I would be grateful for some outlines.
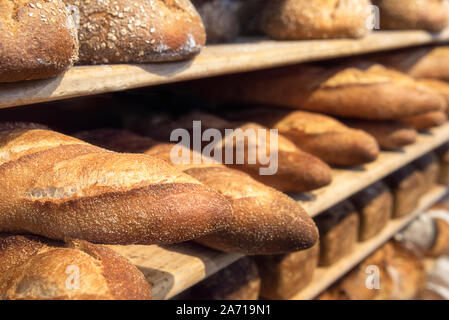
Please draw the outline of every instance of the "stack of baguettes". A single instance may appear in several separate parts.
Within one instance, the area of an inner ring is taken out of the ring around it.
[[[172,145],[157,143],[150,139],[119,131],[81,132],[79,136],[116,151],[127,151],[133,153],[118,153],[98,147],[78,139],[58,133],[40,125],[20,123],[2,123],[0,127],[0,233],[0,254],[3,263],[0,278],[0,299],[151,299],[150,287],[141,273],[125,259],[101,244],[170,244],[192,240],[219,250],[252,254],[277,254],[307,249],[316,244],[318,238],[317,229],[313,221],[297,203],[286,195],[256,181],[247,174],[213,163],[173,166],[169,162]]]

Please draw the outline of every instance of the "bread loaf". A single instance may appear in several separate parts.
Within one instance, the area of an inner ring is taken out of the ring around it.
[[[377,182],[363,190],[351,198],[352,203],[354,204],[359,214],[360,221],[359,240],[364,241],[376,236],[388,223],[393,213],[393,196],[388,187],[383,182]]]
[[[395,150],[414,143],[417,137],[417,131],[411,127],[407,126],[407,125],[395,122],[380,121],[352,120],[345,120],[342,122],[351,128],[365,131],[374,137],[379,145],[384,150]]]
[[[291,298],[307,286],[312,281],[315,270],[317,268],[319,256],[319,243],[309,249],[284,255],[260,256],[255,257],[261,279],[261,297],[266,299],[281,300],[286,300]]]
[[[318,236],[317,230],[313,222],[303,209],[292,199],[286,195],[256,181],[246,174],[242,172],[228,168],[209,159],[204,159],[198,164],[193,163],[194,153],[186,149],[181,149],[179,153],[183,150],[182,159],[189,161],[173,163],[170,155],[175,144],[155,144],[154,140],[140,137],[147,140],[147,149],[145,153],[172,163],[178,168],[224,196],[232,203],[232,214],[225,216],[225,229],[195,240],[209,247],[223,251],[247,254],[278,254],[307,249],[316,243]],[[121,132],[115,134],[104,134],[100,131],[92,131],[77,135],[88,141],[95,141],[107,148],[111,140],[110,146],[115,146],[116,150],[123,150],[137,139],[134,134]]]
[[[69,237],[75,237],[97,243],[114,244],[148,244],[181,242],[202,236],[223,227],[223,222],[231,212],[229,202],[221,195],[157,158],[144,155],[115,153],[93,146],[74,138],[28,124],[0,124],[0,232],[24,232],[36,234],[59,240]]]
[[[393,218],[398,218],[409,214],[417,208],[420,199],[423,194],[423,187],[425,184],[426,180],[423,174],[412,165],[407,165],[386,178],[386,182],[392,190],[394,197],[394,203]]]
[[[204,280],[179,296],[183,300],[257,300],[259,297],[261,284],[261,280],[255,262],[249,257],[245,257],[241,259]]]
[[[151,291],[148,283],[141,272],[127,260],[110,249],[99,245],[94,245],[85,241],[68,239],[63,243],[52,242],[46,239],[33,236],[9,235],[3,233],[0,237],[0,256],[2,263],[0,267],[0,299],[41,300],[53,299],[58,300],[144,300],[151,299]]]
[[[440,173],[440,169],[439,160],[435,153],[431,152],[414,161],[414,165],[422,172],[425,179],[425,182],[423,186],[423,193],[427,192],[437,185]]]
[[[449,84],[443,81],[432,79],[419,79],[418,82],[427,86],[440,94],[445,100],[447,105],[449,106]],[[449,107],[444,111],[446,111],[446,115],[449,116]]]
[[[284,40],[318,39],[329,38],[359,38],[365,36],[369,31],[367,24],[369,16],[369,9],[370,1],[366,0],[345,1],[325,0],[317,0],[313,1],[303,0],[274,0],[268,2],[263,11],[261,21],[262,28],[266,34],[275,39]]]
[[[449,144],[444,144],[444,145],[437,149],[436,152],[440,160],[440,174],[438,182],[443,185],[449,185]]]
[[[314,219],[318,227],[320,235],[320,255],[319,266],[329,266],[337,262],[352,251],[358,239],[359,229],[359,217],[357,212],[353,205],[348,201],[344,201],[339,204],[319,215]]]
[[[233,117],[247,120],[252,119],[256,122],[273,129],[277,129],[280,134],[288,138],[299,148],[315,156],[332,165],[345,166],[351,166],[360,165],[375,160],[379,153],[379,147],[375,139],[368,134],[360,130],[355,130],[350,128],[333,118],[320,114],[301,111],[294,111],[282,109],[265,107],[249,109],[242,112],[236,112]]]
[[[443,111],[433,111],[435,112],[430,112],[419,115],[408,117],[402,119],[399,121],[405,124],[418,130],[427,130],[439,126],[443,124],[447,121],[447,114]]]
[[[74,21],[70,13],[61,0],[36,2],[28,0],[0,0],[0,82],[13,82],[18,81],[50,78],[62,73],[74,64],[78,58],[78,47],[77,32]]]
[[[189,0],[164,0],[160,1],[126,0],[105,1],[99,0],[64,0],[66,4],[75,5],[79,10],[79,18],[80,64],[134,63],[144,63],[182,60],[193,56],[198,53],[206,40],[205,31],[200,17]]]
[[[229,0],[192,0],[192,2],[200,14],[206,30],[207,39],[207,43],[218,43],[231,42],[236,38],[239,33],[238,6],[237,2]]]
[[[330,66],[299,65],[222,77],[218,78],[214,81],[208,80],[203,82],[206,89],[201,85],[187,86],[189,93],[198,92],[212,100],[232,102],[272,105],[303,109],[343,117],[372,120],[388,120],[397,119],[433,111],[443,110],[446,106],[444,99],[433,90],[417,82],[408,76],[376,64],[361,62]]]
[[[422,29],[430,31],[440,31],[446,27],[449,21],[449,6],[446,0],[409,0],[405,1],[389,0],[373,0],[373,4],[379,7],[380,11],[380,21],[381,29]]]

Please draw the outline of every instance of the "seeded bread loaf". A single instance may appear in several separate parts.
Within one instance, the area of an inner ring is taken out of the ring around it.
[[[85,241],[68,239],[64,243],[52,242],[46,239],[33,236],[9,235],[3,233],[0,237],[0,257],[2,262],[0,268],[0,299],[27,300],[62,300],[146,300],[151,299],[151,291],[148,283],[141,272],[127,260],[110,249],[99,245],[94,245]]]
[[[78,60],[78,49],[77,30],[73,19],[62,0],[46,1],[24,0],[0,0],[0,82],[13,82],[18,81],[50,78],[62,73],[72,66]]]
[[[96,143],[106,148],[114,146],[115,150],[125,151],[129,145],[133,151],[139,150],[143,152],[139,145],[145,140],[147,144],[145,153],[159,158],[175,165],[178,169],[200,181],[207,186],[217,191],[228,199],[232,206],[232,214],[225,216],[225,226],[223,230],[194,240],[211,248],[223,251],[247,254],[278,254],[292,252],[309,248],[315,244],[318,238],[318,233],[313,221],[302,208],[295,201],[284,194],[258,182],[245,173],[228,168],[210,159],[200,158],[199,163],[193,163],[195,153],[185,148],[175,149],[177,145],[158,143],[146,137],[137,137],[133,133],[113,130],[105,134],[103,129],[77,134],[79,138]],[[171,156],[173,149],[175,154],[181,157],[173,163]]]
[[[66,4],[77,6],[79,13],[80,64],[134,63],[141,63],[175,61],[189,58],[199,53],[206,40],[205,30],[199,15],[189,0],[116,0],[112,1],[92,0],[64,0]]]
[[[314,219],[318,227],[320,235],[320,253],[319,266],[329,266],[337,262],[351,252],[358,240],[359,230],[359,216],[353,205],[348,201],[344,201],[339,204],[319,215]]]
[[[0,232],[27,232],[58,240],[73,237],[97,243],[112,244],[148,244],[181,242],[203,236],[222,227],[225,219],[231,212],[230,204],[223,196],[161,160],[147,155],[129,154],[120,154],[96,147],[77,139],[60,134],[32,124],[7,124],[0,124]]]
[[[345,120],[342,122],[351,128],[365,131],[374,137],[382,150],[395,150],[414,143],[416,140],[418,134],[416,130],[409,126],[400,123],[388,121],[378,121],[356,120]]]
[[[393,196],[388,187],[381,182],[377,182],[363,190],[351,198],[352,203],[354,204],[359,214],[360,221],[359,240],[364,241],[376,236],[388,223],[393,213]]]
[[[316,39],[329,38],[360,38],[366,35],[370,31],[367,27],[370,1],[366,0],[343,1],[333,0],[317,0],[313,1],[303,0],[272,0],[267,3],[262,12],[261,25],[266,34],[275,39],[286,40]]]

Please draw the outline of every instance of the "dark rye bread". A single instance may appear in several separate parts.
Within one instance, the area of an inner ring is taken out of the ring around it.
[[[209,79],[198,84],[186,86],[190,94],[195,91],[214,102],[246,103],[259,105],[261,104],[302,109],[343,117],[371,120],[393,120],[428,112],[442,110],[446,107],[444,98],[426,86],[420,84],[413,79],[406,75],[384,67],[363,61],[358,61],[337,65],[322,66],[316,65],[300,65],[219,77],[213,81]]]
[[[0,232],[23,232],[36,234],[59,240],[69,237],[82,239],[97,243],[114,244],[149,244],[181,242],[200,237],[223,227],[223,222],[231,212],[229,202],[221,195],[159,159],[145,155],[115,153],[88,144],[80,140],[34,126],[25,124],[8,124],[0,126]]]
[[[446,27],[449,21],[449,6],[446,0],[408,0],[404,1],[390,0],[373,0],[373,4],[379,7],[380,11],[380,25],[381,29],[422,29],[430,31],[440,31]]]
[[[352,129],[335,119],[325,115],[301,111],[293,111],[286,109],[271,107],[256,107],[230,113],[228,116],[235,120],[239,119],[244,120],[250,119],[267,127],[278,130],[280,134],[284,136],[294,143],[297,147],[319,158],[328,164],[340,166],[354,166],[364,164],[375,160],[379,153],[379,147],[375,139],[364,131]]]
[[[309,248],[315,244],[318,238],[317,230],[312,220],[302,208],[295,201],[284,194],[258,182],[245,173],[228,168],[215,162],[211,158],[207,163],[204,158],[199,164],[192,164],[194,153],[187,149],[183,148],[182,160],[190,160],[186,163],[173,163],[176,167],[224,196],[230,201],[232,208],[232,214],[225,217],[225,229],[195,240],[198,242],[209,247],[223,251],[247,254],[278,254],[291,252]],[[145,140],[147,144],[145,153],[164,160],[171,163],[170,153],[175,145],[158,143],[149,138],[137,136],[131,132],[111,130],[95,130],[76,134],[82,139],[96,143],[106,148],[113,147],[117,150],[124,151],[129,146],[141,145],[131,151],[141,151]]]
[[[360,38],[368,34],[369,30],[367,27],[369,15],[369,5],[372,3],[368,0],[341,1],[337,0],[272,0],[267,2],[262,12],[261,23],[262,30],[273,39],[284,40],[319,39],[336,38]]]
[[[189,0],[113,0],[109,1],[95,0],[64,0],[66,4],[77,6],[79,10],[80,27],[79,31],[80,51],[80,64],[134,63],[141,63],[175,61],[189,58],[199,53],[206,40],[205,30],[200,17]]]
[[[429,112],[422,114],[404,118],[399,120],[400,122],[405,124],[418,130],[425,130],[442,125],[447,121],[448,117],[445,111],[432,111],[434,112]]]
[[[15,300],[143,300],[151,299],[151,289],[143,274],[133,265],[123,257],[108,248],[81,240],[67,239],[64,243],[52,242],[46,239],[34,236],[0,234],[0,258],[2,262],[0,268],[0,299]]]
[[[74,64],[78,58],[78,47],[77,32],[73,18],[61,0],[48,1],[34,0],[0,0],[0,82],[13,82],[18,81],[50,78],[62,73]]]

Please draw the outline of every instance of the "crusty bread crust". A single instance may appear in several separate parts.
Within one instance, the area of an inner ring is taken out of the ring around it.
[[[78,58],[78,48],[77,31],[72,17],[61,0],[46,1],[24,0],[0,0],[0,82],[14,82],[18,81],[50,78],[62,73],[74,64]]]
[[[414,116],[404,118],[399,121],[403,123],[418,130],[425,130],[442,125],[447,121],[448,117],[445,111],[435,111],[433,112],[429,112],[422,114]]]
[[[189,58],[197,54],[205,43],[206,39],[205,31],[200,17],[189,0],[115,0],[111,1],[91,0],[63,0],[68,4],[79,7],[80,21],[79,39],[80,43],[80,64],[134,63],[141,63],[171,61],[175,61]]]
[[[0,239],[0,256],[2,260],[0,279],[0,299],[26,300],[33,299],[52,299],[56,300],[67,299],[76,300],[80,299],[111,300],[144,300],[151,299],[151,291],[148,283],[141,272],[127,260],[110,249],[102,246],[94,245],[85,241],[69,239],[65,243],[56,243],[46,239],[33,236],[25,236],[1,234]],[[68,267],[76,267],[79,272],[79,288],[69,288],[66,283],[76,285],[68,279],[72,270]]]

